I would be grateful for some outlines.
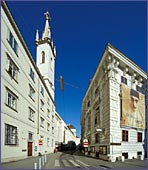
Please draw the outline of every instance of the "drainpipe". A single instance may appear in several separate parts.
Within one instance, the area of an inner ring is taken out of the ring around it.
[[[37,127],[37,134],[39,134],[39,76],[38,78],[38,112],[37,110],[38,114]]]

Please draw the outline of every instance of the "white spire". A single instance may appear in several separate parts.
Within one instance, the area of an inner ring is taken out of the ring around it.
[[[40,40],[39,39],[39,32],[37,28],[36,33],[36,41]]]
[[[56,58],[56,46],[54,46],[54,52]]]
[[[49,22],[49,12],[48,11],[45,13],[44,14],[46,18],[45,28],[43,32],[42,39],[46,39],[49,38],[50,40],[51,36]]]

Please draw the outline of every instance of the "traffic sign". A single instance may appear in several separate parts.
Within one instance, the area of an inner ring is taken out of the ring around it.
[[[84,139],[83,142],[83,147],[88,147],[88,139]]]
[[[88,142],[86,142],[84,143],[83,144],[84,147],[88,147]]]
[[[43,145],[43,140],[41,139],[38,140],[38,144],[39,146]]]

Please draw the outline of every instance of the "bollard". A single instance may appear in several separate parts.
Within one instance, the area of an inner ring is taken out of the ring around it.
[[[42,164],[44,167],[44,154],[42,157]]]
[[[42,165],[42,160],[40,156],[39,158],[39,169],[41,169]]]
[[[37,169],[37,163],[35,161],[34,165],[34,169]]]
[[[45,155],[45,164],[47,160],[46,157],[46,153]]]

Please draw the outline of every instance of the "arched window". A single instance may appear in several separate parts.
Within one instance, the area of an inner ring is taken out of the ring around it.
[[[43,50],[42,52],[41,55],[42,53],[41,63],[45,63],[45,52]]]

